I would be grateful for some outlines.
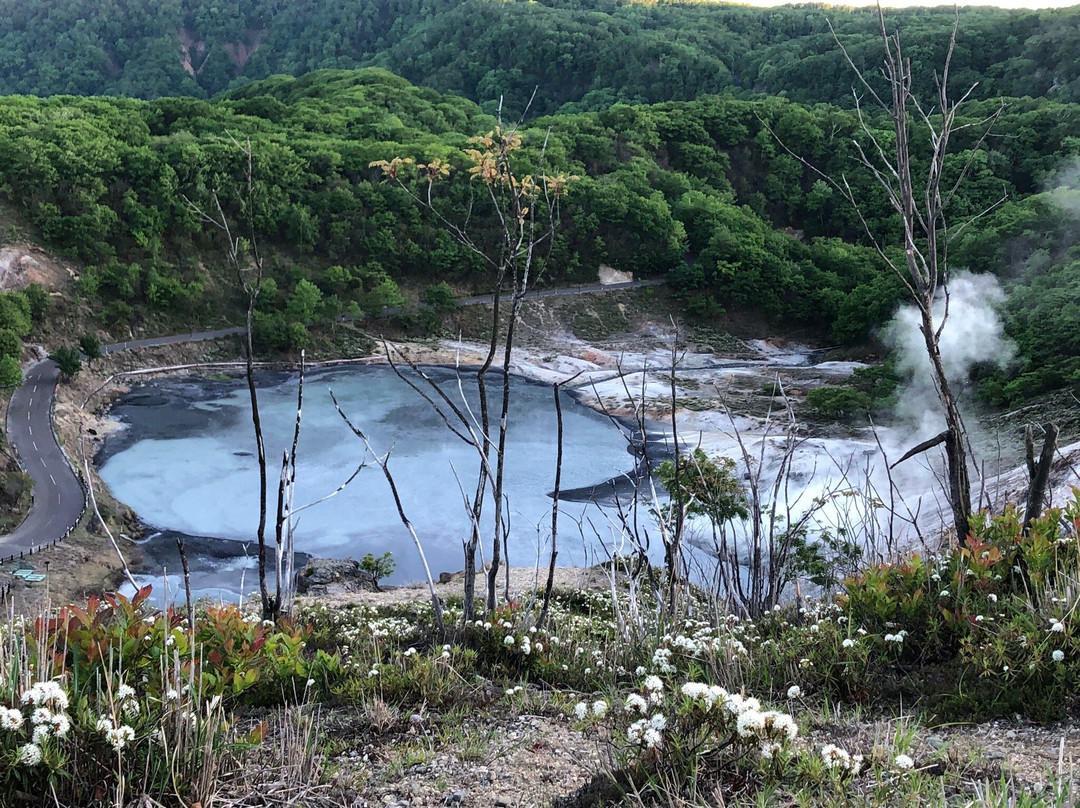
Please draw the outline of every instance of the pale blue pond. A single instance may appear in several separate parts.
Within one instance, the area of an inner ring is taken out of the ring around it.
[[[161,584],[162,568],[171,587],[178,584],[174,533],[206,538],[191,541],[194,587],[199,594],[234,596],[246,574],[245,591],[254,587],[255,530],[258,517],[258,474],[247,389],[242,379],[218,380],[187,377],[157,380],[138,385],[118,401],[112,412],[126,427],[108,440],[99,460],[101,476],[117,498],[132,507],[159,536],[144,544],[148,560],[143,573]],[[462,569],[462,543],[470,528],[458,481],[471,494],[476,485],[478,461],[476,450],[451,434],[431,407],[383,365],[309,372],[306,382],[295,502],[298,507],[325,496],[344,482],[364,457],[364,448],[335,411],[327,388],[332,388],[347,415],[367,433],[378,453],[392,452],[390,462],[406,511],[423,542],[433,573]],[[593,530],[611,536],[612,513],[594,500],[611,499],[609,480],[633,473],[635,463],[618,424],[564,394],[564,490],[585,489],[575,501],[561,501],[560,565],[589,564],[607,557]],[[551,387],[513,377],[506,474],[511,563],[531,566],[548,549],[556,448],[556,417]],[[299,515],[295,533],[297,551],[315,556],[360,558],[366,553],[393,552],[397,566],[394,582],[416,581],[423,575],[417,554],[398,516],[387,482],[377,467],[365,468],[342,494]],[[272,543],[276,486],[282,454],[291,442],[296,410],[297,375],[269,372],[259,377],[260,405],[265,433],[270,483],[267,536]],[[461,390],[452,370],[429,368],[453,402],[479,416],[473,374],[463,376]],[[502,387],[501,377],[492,375],[488,384],[493,413],[497,413]]]

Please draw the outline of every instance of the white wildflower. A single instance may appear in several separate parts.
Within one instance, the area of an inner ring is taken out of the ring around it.
[[[832,744],[827,744],[819,751],[827,768],[831,769],[838,768],[849,769],[851,766],[851,757],[848,752]]]
[[[798,732],[798,728],[796,723],[790,715],[776,711],[769,711],[764,714],[765,723],[770,735],[774,737],[783,737],[790,741],[796,739]]]
[[[748,738],[757,736],[765,727],[765,719],[763,715],[755,710],[747,710],[739,715],[736,726],[737,731],[740,737]]]
[[[117,750],[121,750],[130,742],[134,740],[135,734],[133,728],[127,725],[120,725],[122,726],[107,730],[105,734],[107,742]]]
[[[896,769],[904,771],[914,769],[914,760],[909,756],[905,754],[898,754],[894,759],[893,763]]]
[[[30,743],[22,746],[18,751],[17,762],[29,766],[36,766],[42,762],[42,753],[40,748],[37,744]]]
[[[0,708],[0,728],[11,731],[19,730],[23,725],[24,721],[24,717],[21,711],[17,709]]]
[[[789,687],[787,691],[787,698],[792,699],[801,697],[802,693],[801,689],[798,685],[794,685]]]
[[[1063,651],[1059,649],[1053,651],[1052,656],[1054,662],[1063,662],[1065,655]]]
[[[662,746],[662,736],[660,731],[651,726],[646,728],[642,734],[642,744],[648,749],[656,749]]]
[[[582,721],[588,716],[588,705],[583,701],[576,703],[574,710],[574,715],[577,720]]]
[[[649,675],[644,681],[643,685],[644,689],[653,692],[663,692],[663,682],[657,675]]]
[[[774,742],[764,742],[760,748],[760,753],[763,760],[772,760],[781,751],[781,744]]]
[[[627,698],[624,707],[625,712],[638,712],[642,714],[647,713],[648,705],[645,699],[638,694],[630,694]]]
[[[64,737],[70,729],[71,725],[70,720],[66,714],[61,713],[57,713],[52,716],[51,723],[54,734],[58,737]]]
[[[592,705],[592,712],[595,717],[602,718],[607,714],[609,707],[608,703],[604,700],[596,700]]]
[[[709,686],[702,683],[692,682],[687,682],[681,686],[681,693],[688,698],[695,700],[703,700],[708,699],[710,691]]]

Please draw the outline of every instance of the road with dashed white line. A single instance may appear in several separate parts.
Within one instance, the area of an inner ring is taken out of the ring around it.
[[[61,372],[55,362],[46,358],[25,371],[23,384],[13,393],[7,412],[7,438],[24,470],[33,479],[33,502],[27,518],[11,533],[0,537],[0,559],[34,551],[64,538],[81,517],[86,507],[85,493],[81,482],[58,443],[53,430],[52,419],[53,400]],[[161,345],[214,339],[243,333],[242,327],[130,341],[103,346],[104,353]]]

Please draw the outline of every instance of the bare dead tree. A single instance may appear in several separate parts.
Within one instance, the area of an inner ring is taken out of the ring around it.
[[[266,524],[267,520],[267,464],[254,370],[253,327],[254,310],[261,287],[263,275],[263,258],[259,251],[254,222],[254,198],[253,155],[250,139],[241,144],[234,136],[231,141],[240,149],[246,161],[246,181],[242,205],[248,236],[235,235],[221,204],[217,189],[212,192],[213,213],[209,213],[186,197],[185,202],[204,222],[221,231],[226,239],[226,257],[240,288],[247,297],[244,339],[245,373],[249,396],[259,472],[259,517],[256,531],[261,608],[263,619],[276,619],[281,611],[277,596],[271,596],[267,580]]]
[[[948,317],[948,242],[1002,201],[1004,197],[950,230],[948,211],[1004,107],[974,122],[961,122],[959,114],[972,96],[975,84],[955,100],[949,90],[951,60],[956,46],[959,15],[955,18],[942,71],[934,74],[935,102],[926,108],[914,91],[910,60],[905,54],[899,32],[888,32],[880,2],[878,16],[884,60],[881,70],[887,90],[879,93],[866,72],[859,69],[833,29],[833,36],[862,91],[853,93],[861,138],[853,140],[859,162],[883,190],[902,227],[903,262],[897,261],[889,250],[884,235],[873,230],[866,217],[862,203],[844,175],[836,178],[821,171],[777,139],[788,152],[830,184],[853,208],[869,240],[884,265],[900,279],[920,314],[920,328],[946,426],[942,439],[946,452],[948,498],[958,542],[966,542],[971,512],[971,496],[966,429],[940,350],[941,335]],[[947,163],[954,134],[973,129],[975,141],[955,175],[949,173]],[[863,93],[888,122],[894,142],[888,143],[871,125],[864,113]],[[929,155],[917,159],[912,141],[921,129],[929,146]]]
[[[674,615],[676,600],[675,596],[676,584],[679,579],[683,564],[681,547],[689,502],[681,506],[672,507],[673,519],[670,532],[670,540],[665,542],[665,564],[667,575],[667,603],[669,615]],[[676,370],[678,363],[679,327],[673,318],[672,323],[673,327],[669,369],[669,389],[670,421],[673,440],[673,455],[674,471],[673,490],[677,491],[681,490],[682,465],[680,455],[680,442],[677,424],[677,399]]]
[[[470,177],[482,185],[482,191],[468,203],[458,222],[446,217],[435,203],[434,186],[450,174],[450,166],[439,158],[416,166],[421,187],[415,188],[407,168],[416,161],[409,158],[375,161],[370,164],[408,193],[415,203],[428,210],[453,238],[493,271],[492,328],[487,353],[476,374],[480,413],[479,421],[482,455],[472,505],[470,538],[465,542],[464,619],[469,619],[474,611],[476,550],[480,541],[481,514],[489,491],[494,511],[491,561],[487,579],[487,608],[492,611],[496,605],[497,576],[504,552],[506,533],[504,478],[508,415],[511,396],[509,372],[517,322],[526,296],[534,283],[540,248],[551,246],[559,221],[559,200],[574,177],[548,173],[545,161],[549,131],[544,139],[534,172],[523,175],[514,167],[523,144],[519,123],[504,128],[500,109],[497,128],[470,141],[475,148],[466,149]],[[479,197],[490,210],[497,236],[492,244],[476,233],[471,225],[474,204]],[[495,426],[486,380],[499,356],[501,344],[502,393]],[[510,310],[505,327],[501,323],[503,296],[509,294]]]
[[[1054,423],[1047,423],[1042,426],[1044,437],[1039,459],[1035,460],[1033,428],[1029,425],[1025,429],[1026,460],[1030,479],[1022,528],[1024,535],[1029,532],[1031,524],[1042,512],[1048,486],[1051,466],[1057,446],[1059,427]]]
[[[564,436],[564,427],[561,398],[562,386],[575,380],[584,371],[580,371],[568,379],[555,383],[552,388],[557,421],[556,448],[557,456],[552,500],[551,529],[551,545],[548,572],[540,615],[535,626],[539,629],[543,626],[547,618],[553,588],[558,550],[557,546],[559,503],[563,462]]]
[[[330,390],[330,396],[339,415],[352,432],[363,441],[366,451],[382,472],[390,488],[400,520],[408,532],[419,554],[425,573],[431,599],[436,626],[441,633],[444,629],[442,604],[435,589],[434,582],[422,543],[405,511],[393,476],[389,469],[390,451],[381,456],[376,453],[367,436],[361,429],[354,425],[341,408],[332,390]]]
[[[283,456],[278,488],[275,527],[276,551],[275,599],[280,609],[289,597],[294,585],[293,574],[295,555],[293,543],[292,516],[296,477],[296,465],[297,449],[301,428],[305,370],[305,352],[301,351],[298,385],[296,416],[291,448],[283,452]]]
[[[188,627],[188,632],[194,632],[195,623],[194,620],[194,603],[192,595],[190,573],[185,541],[181,534],[176,540],[177,547],[181,562],[183,580],[187,607]]]
[[[115,551],[126,579],[137,592],[140,588],[129,568],[122,551],[104,519],[101,514],[97,504],[89,466],[89,461],[84,459],[84,478],[87,482],[88,497],[94,513]]]

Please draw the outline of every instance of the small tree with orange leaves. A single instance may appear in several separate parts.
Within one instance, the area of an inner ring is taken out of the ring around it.
[[[479,422],[434,386],[437,400],[423,390],[422,395],[439,410],[451,432],[475,447],[479,460],[478,482],[471,498],[463,491],[471,521],[470,535],[465,544],[464,619],[470,619],[474,613],[476,552],[481,539],[481,518],[486,500],[491,497],[494,523],[486,594],[487,610],[497,608],[497,575],[506,553],[504,477],[508,412],[511,398],[509,372],[515,332],[525,298],[536,278],[541,250],[549,251],[559,224],[559,202],[577,176],[549,172],[545,162],[549,132],[545,135],[536,164],[530,172],[521,172],[523,137],[517,125],[505,129],[501,123],[492,131],[471,139],[463,157],[474,191],[457,221],[448,217],[435,206],[435,187],[450,176],[451,166],[438,158],[421,164],[408,157],[371,162],[370,167],[379,169],[386,180],[397,183],[416,203],[428,210],[461,245],[478,257],[492,272],[492,329],[486,357],[476,373],[480,407]],[[501,352],[502,387],[497,423],[493,426],[487,378]],[[471,228],[475,204],[489,211],[495,237],[482,238]],[[506,322],[501,324],[501,312],[508,298],[510,309]]]

